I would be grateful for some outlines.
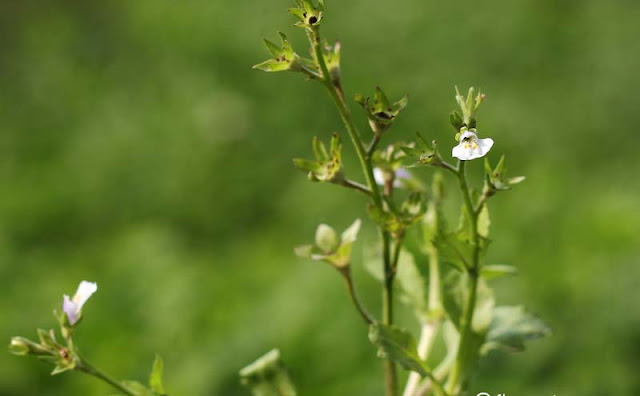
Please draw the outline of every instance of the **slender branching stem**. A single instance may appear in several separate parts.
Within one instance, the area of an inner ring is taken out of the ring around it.
[[[323,55],[319,27],[314,25],[307,33],[317,62],[322,75],[321,81],[329,92],[335,104],[352,142],[362,168],[372,200],[375,206],[383,211],[383,201],[373,175],[373,168],[356,127],[351,118],[350,111],[345,101],[341,87],[335,85],[332,80]],[[393,320],[392,301],[392,287],[393,277],[385,277],[383,292],[383,324],[392,324]],[[385,360],[385,372],[386,396],[397,396],[397,377],[395,365],[391,360]],[[390,246],[390,237],[387,231],[381,231],[383,246],[383,257],[384,273],[389,274],[391,270]]]
[[[381,134],[377,133],[375,133],[368,147],[367,152],[367,158],[370,160],[381,139]]]
[[[468,359],[469,349],[469,339],[472,335],[472,326],[473,316],[476,304],[478,279],[479,273],[479,264],[480,242],[477,227],[478,214],[475,209],[472,203],[471,196],[466,180],[465,167],[466,161],[460,161],[458,167],[458,178],[461,191],[471,225],[471,232],[473,241],[473,250],[472,261],[467,269],[468,280],[467,285],[467,299],[464,306],[460,322],[460,336],[456,359],[453,366],[447,385],[446,392],[452,395],[459,394],[462,383],[466,380],[465,365]]]
[[[120,382],[114,379],[107,374],[94,367],[86,361],[82,359],[77,363],[76,370],[80,371],[99,379],[104,382],[110,385],[114,388],[128,396],[136,396],[137,394],[127,387]]]
[[[349,295],[356,308],[363,319],[369,325],[374,323],[375,321],[360,301],[355,289],[355,286],[352,280],[351,273],[349,266],[339,270],[342,275],[347,287]]]
[[[343,179],[339,184],[345,187],[350,188],[363,193],[367,195],[367,196],[371,196],[371,192],[368,188],[368,187],[354,181],[346,179]]]

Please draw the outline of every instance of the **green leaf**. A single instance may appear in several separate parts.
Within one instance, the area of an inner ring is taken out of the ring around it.
[[[507,265],[487,265],[482,267],[480,273],[483,279],[490,280],[502,277],[508,275],[513,275],[518,272],[517,268]]]
[[[149,385],[152,390],[156,393],[160,395],[164,395],[165,391],[163,383],[163,377],[164,365],[163,360],[160,356],[156,354],[152,367],[152,369],[149,380]]]
[[[489,238],[490,224],[491,224],[490,219],[489,212],[488,208],[486,204],[484,204],[478,215],[477,224],[477,231],[480,236],[485,238]]]
[[[415,261],[414,256],[404,249],[400,253],[397,268],[396,278],[403,293],[400,300],[411,306],[414,310],[418,319],[424,319],[428,314],[428,307],[427,303],[428,297],[428,279],[425,275],[421,273]]]
[[[373,205],[368,205],[368,213],[371,219],[377,224],[385,230],[391,232],[395,232],[399,231],[402,227],[402,225],[397,217],[390,213],[386,212],[378,207]]]
[[[545,337],[550,335],[551,331],[548,327],[542,320],[526,311],[523,306],[504,306],[494,308],[492,321],[487,336],[486,343],[483,347],[483,353],[493,349],[501,348],[512,351],[523,351],[525,348],[525,341]]]
[[[384,280],[384,271],[382,266],[381,243],[371,243],[366,245],[363,250],[363,255],[362,262],[365,270],[376,280],[382,283]]]
[[[473,246],[470,241],[457,232],[451,232],[435,236],[437,237],[432,240],[442,258],[443,261],[462,271],[471,266],[473,253]]]
[[[121,381],[123,385],[131,391],[137,396],[155,396],[153,392],[139,382],[131,380],[123,380],[125,381]]]
[[[448,275],[444,278],[443,289],[443,305],[452,323],[458,328],[460,327],[462,314],[463,314],[465,305],[469,297],[469,284],[470,280],[469,275],[465,272],[450,271]],[[483,335],[489,328],[492,318],[492,313],[495,302],[493,293],[481,277],[478,279],[476,300],[472,324],[472,329],[478,334]]]
[[[279,350],[274,349],[244,368],[239,373],[242,384],[250,388],[254,396],[296,396],[296,391],[285,366],[281,359]]]
[[[414,371],[424,376],[428,376],[431,370],[419,357],[417,351],[417,346],[415,337],[408,331],[393,326],[375,323],[370,326],[369,333],[369,339],[374,345],[378,347],[378,357],[391,360],[400,365],[407,370]]]

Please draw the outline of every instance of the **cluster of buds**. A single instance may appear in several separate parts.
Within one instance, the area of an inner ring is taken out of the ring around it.
[[[455,130],[460,130],[464,125],[468,128],[476,128],[476,114],[482,102],[486,99],[486,95],[480,92],[476,96],[474,87],[469,88],[466,98],[460,94],[456,86],[456,100],[462,112],[462,117],[457,111],[453,111],[450,115],[450,121]]]
[[[295,26],[308,29],[314,29],[319,25],[322,19],[324,10],[324,0],[319,0],[316,6],[311,0],[296,0],[298,7],[288,9],[288,11],[299,19]]]
[[[372,102],[369,97],[365,97],[360,94],[356,94],[355,101],[363,107],[368,118],[370,126],[374,134],[379,136],[386,132],[391,126],[401,111],[405,108],[408,103],[408,97],[405,96],[393,104],[390,103],[385,94],[378,86],[376,88],[373,100]]]
[[[495,168],[492,168],[488,158],[485,158],[485,182],[483,192],[486,197],[492,197],[496,192],[510,190],[515,185],[520,183],[525,180],[525,176],[507,177],[506,176],[505,157],[503,154]]]
[[[253,68],[268,72],[278,72],[285,71],[302,72],[312,78],[320,78],[319,71],[312,60],[300,57],[294,50],[284,33],[279,32],[282,44],[279,46],[267,39],[264,39],[265,46],[273,58],[267,60],[253,66]]]
[[[340,184],[344,180],[344,176],[342,160],[342,145],[338,134],[333,134],[330,144],[329,152],[323,143],[316,137],[313,137],[312,144],[315,160],[310,160],[298,158],[294,159],[294,165],[299,169],[308,172],[308,178],[312,181],[328,182]]]

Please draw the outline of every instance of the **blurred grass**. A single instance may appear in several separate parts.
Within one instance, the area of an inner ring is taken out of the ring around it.
[[[165,357],[168,388],[176,395],[243,395],[235,371],[275,345],[279,346],[303,395],[381,395],[381,366],[335,275],[327,268],[293,258],[291,247],[310,238],[318,221],[343,227],[364,214],[362,198],[330,186],[310,184],[291,165],[291,157],[308,155],[311,136],[343,131],[327,97],[318,86],[293,75],[265,75],[249,68],[267,56],[260,39],[284,30],[300,53],[304,53],[304,33],[295,30],[285,11],[290,1],[66,2],[21,1],[0,3],[0,277],[0,340],[17,334],[35,336],[35,328],[55,325],[50,313],[82,278],[99,282],[100,290],[88,305],[78,341],[91,361],[118,377],[145,378],[156,351]],[[483,361],[475,388],[494,393],[580,395],[640,395],[640,305],[638,297],[640,212],[637,118],[640,54],[637,50],[639,3],[631,1],[416,1],[387,1],[329,2],[323,36],[342,40],[344,79],[348,95],[371,92],[378,83],[393,97],[409,92],[411,102],[389,137],[410,139],[416,130],[439,141],[444,153],[452,143],[446,116],[453,106],[453,86],[479,85],[489,95],[480,118],[482,129],[497,141],[492,159],[505,152],[511,172],[528,176],[525,184],[492,202],[493,243],[489,260],[519,266],[519,277],[496,283],[501,303],[525,303],[553,326],[554,338],[534,343],[524,355],[493,355]],[[46,365],[0,353],[0,395],[110,394],[107,386],[76,374],[49,377]],[[377,285],[358,268],[355,275],[370,308],[378,308]],[[358,175],[353,153],[348,154],[348,173]],[[376,238],[370,223],[362,236],[366,243]],[[364,133],[366,120],[353,108]]]

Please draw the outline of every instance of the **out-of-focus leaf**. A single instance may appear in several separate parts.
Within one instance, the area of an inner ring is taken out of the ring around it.
[[[428,315],[428,290],[428,280],[420,271],[415,262],[413,255],[404,249],[400,253],[397,268],[396,278],[402,291],[401,300],[411,306],[420,320],[424,318]]]
[[[417,351],[417,346],[415,337],[408,331],[396,327],[377,323],[370,325],[369,338],[374,345],[378,347],[378,356],[385,359],[389,359],[400,365],[407,370],[414,371],[426,377],[431,371],[427,365],[419,357]]]
[[[258,359],[248,366],[239,371],[242,384],[250,388],[254,396],[296,396],[296,391],[285,366],[281,359],[279,350],[274,349]]]
[[[483,347],[483,352],[495,349],[501,348],[512,351],[523,351],[525,348],[525,341],[544,337],[550,335],[551,331],[547,325],[539,318],[526,311],[523,306],[504,306],[493,309],[493,316],[487,336],[486,343]]]
[[[131,391],[137,396],[155,396],[153,392],[149,389],[139,382],[131,380],[124,380],[126,381],[122,381],[122,384]]]
[[[461,317],[464,311],[464,307],[469,296],[469,291],[468,282],[470,282],[469,275],[465,272],[450,271],[448,275],[444,278],[443,291],[443,304],[448,315],[453,324],[458,328],[460,327]],[[472,324],[472,328],[479,334],[486,333],[491,322],[493,307],[495,302],[492,291],[481,278],[478,280],[476,302]]]
[[[485,203],[480,211],[478,215],[477,226],[477,231],[480,236],[485,238],[489,238],[490,226],[491,222],[490,221],[489,211],[487,206]]]
[[[152,369],[149,380],[149,385],[152,391],[160,395],[164,395],[165,393],[163,377],[164,365],[163,359],[158,355],[156,354],[152,367]]]
[[[487,265],[482,267],[480,273],[483,279],[490,280],[494,279],[508,275],[512,275],[518,272],[517,268],[509,265],[501,265]]]

